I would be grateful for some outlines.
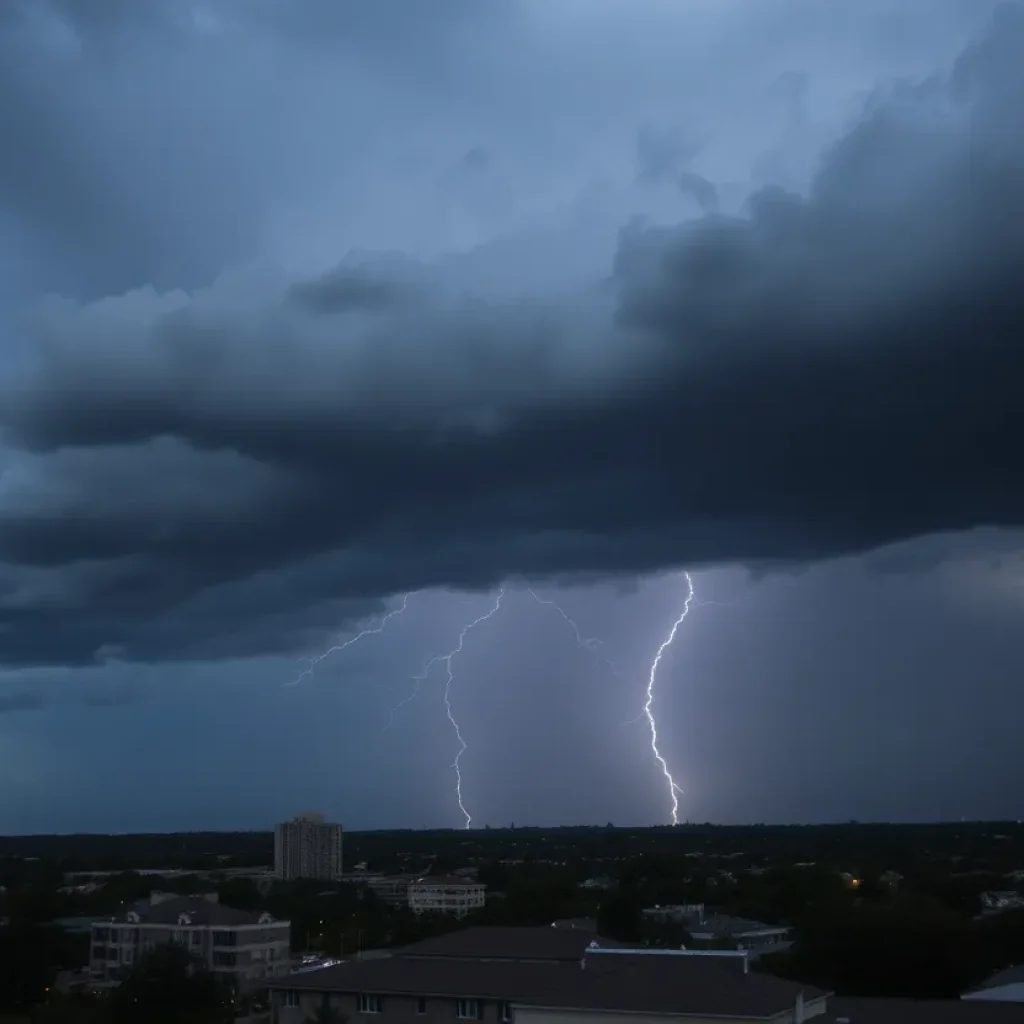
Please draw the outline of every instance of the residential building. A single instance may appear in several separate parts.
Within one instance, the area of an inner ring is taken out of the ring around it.
[[[371,880],[366,883],[382,902],[390,906],[409,905],[409,885],[420,876],[402,874],[384,876]]]
[[[383,961],[353,961],[272,981],[276,1024],[306,1024],[324,1005],[355,1024],[458,1024],[459,1020],[494,1024],[708,1024],[757,1023],[792,1024],[1020,1024],[1020,1007],[991,1002],[858,998],[838,999],[819,989],[753,972],[745,952],[639,950],[603,945],[576,929],[534,928],[473,928],[416,944]]]
[[[682,926],[691,937],[693,949],[719,948],[726,946],[733,949],[750,951],[755,957],[763,952],[781,948],[791,940],[791,929],[782,925],[771,925],[756,921],[721,914],[707,913],[704,904],[680,905],[657,906],[643,910],[644,916],[655,921],[676,923]]]
[[[469,929],[466,933],[418,944],[387,960],[352,962],[290,976],[272,983],[277,1024],[301,1024],[324,1005],[355,1021],[372,1017],[384,1024],[422,1019],[425,1024],[474,1020],[488,1024],[612,1024],[630,1024],[640,1018],[655,1024],[669,1018],[687,1016],[705,1022],[741,1019],[789,1024],[805,1021],[825,1013],[827,992],[748,971],[746,954],[641,950],[582,943],[584,934],[576,929]]]
[[[325,822],[322,814],[308,813],[278,825],[275,830],[275,872],[282,880],[311,879],[325,881],[339,881],[342,877],[342,825]]]
[[[93,982],[102,986],[115,984],[142,954],[160,945],[173,942],[181,944],[216,974],[231,982],[241,996],[240,1006],[244,1011],[239,1020],[254,1024],[271,1019],[267,983],[289,972],[290,922],[277,920],[268,914],[254,914],[220,905],[215,895],[176,897],[158,893],[151,898],[134,904],[121,914],[92,923],[89,972]]]
[[[408,886],[408,906],[415,913],[441,913],[461,917],[484,906],[486,897],[486,886],[476,881],[460,877],[446,876],[426,876],[411,881]]]

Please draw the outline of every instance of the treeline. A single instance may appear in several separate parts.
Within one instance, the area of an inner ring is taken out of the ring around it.
[[[985,869],[997,874],[1024,867],[1024,825],[1015,823],[857,824],[806,826],[719,826],[702,824],[623,830],[612,826],[549,829],[519,828],[345,833],[345,861],[349,866],[364,860],[377,870],[394,871],[415,863],[432,862],[441,866],[462,866],[475,861],[514,860],[567,860],[597,864],[651,855],[690,853],[707,859],[732,858],[738,866],[778,866],[811,861],[869,873],[888,870],[917,874],[955,861],[959,873]],[[0,875],[27,859],[46,862],[64,871],[175,868],[209,870],[226,866],[258,866],[272,863],[273,833],[265,832],[208,832],[128,835],[0,836]]]

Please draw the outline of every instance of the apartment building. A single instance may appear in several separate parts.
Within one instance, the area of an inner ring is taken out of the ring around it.
[[[726,946],[733,949],[746,950],[757,955],[767,951],[782,948],[791,940],[791,930],[786,926],[770,925],[762,922],[721,914],[707,912],[702,904],[664,905],[644,909],[643,914],[646,919],[663,923],[671,923],[681,925],[688,932],[694,949],[720,948]]]
[[[203,896],[179,896],[155,892],[150,899],[133,904],[123,914],[92,923],[89,973],[94,984],[116,984],[141,955],[159,945],[173,942],[181,944],[216,974],[231,982],[241,997],[239,1006],[245,1010],[239,1020],[252,1024],[270,1020],[269,981],[289,972],[290,922],[276,920],[269,914],[253,914],[221,905],[214,894]]]
[[[352,1024],[453,1024],[464,1020],[494,1024],[700,1024],[768,1024],[1020,1024],[1020,1004],[874,998],[833,998],[829,992],[752,971],[746,952],[677,951],[621,948],[577,929],[511,928],[473,928],[411,946],[387,960],[349,962],[276,980],[272,985],[276,1024],[306,1024],[325,1007]]]
[[[323,881],[340,881],[343,875],[342,866],[342,846],[343,830],[341,824],[327,823],[322,814],[308,813],[278,825],[275,830],[275,874],[283,880],[312,879]]]
[[[653,1024],[684,1016],[706,1022],[744,1020],[799,1024],[825,1014],[827,994],[812,987],[753,973],[743,952],[717,953],[630,949],[610,944],[576,929],[532,928],[476,928],[409,947],[387,960],[355,961],[274,981],[275,1024],[301,1024],[325,1005],[354,1022],[372,1019],[380,1023],[420,1020],[425,1024],[456,1024],[459,1020],[492,1024],[628,1024],[641,1018]]]
[[[473,911],[484,907],[486,898],[486,886],[474,880],[453,876],[425,876],[408,882],[408,906],[415,913],[440,913],[462,917]]]

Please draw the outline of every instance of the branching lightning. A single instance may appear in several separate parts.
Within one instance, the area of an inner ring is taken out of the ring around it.
[[[430,670],[437,663],[444,660],[446,656],[440,655],[432,658],[428,661],[420,673],[413,677],[414,687],[411,693],[392,708],[390,713],[388,722],[383,731],[387,731],[393,727],[396,713],[403,707],[408,704],[418,696],[422,684],[428,678]]]
[[[456,647],[446,655],[436,659],[445,663],[447,675],[444,691],[444,701],[447,714],[459,745],[459,749],[451,766],[455,773],[456,782],[455,793],[459,809],[465,818],[464,828],[468,830],[472,824],[472,817],[467,811],[463,801],[460,762],[462,756],[468,748],[463,737],[458,723],[453,713],[451,702],[451,687],[453,682],[452,659],[462,651],[467,634],[473,629],[499,612],[505,588],[500,588],[493,607],[487,612],[463,627]],[[432,661],[422,675],[425,676]]]
[[[405,611],[410,596],[407,592],[403,597],[400,605],[382,616],[376,627],[365,629],[341,643],[335,644],[310,660],[308,665],[292,682],[284,685],[293,686],[298,685],[303,679],[311,677],[316,667],[331,654],[341,652],[367,636],[381,633],[385,628],[389,620]]]
[[[609,658],[602,653],[600,649],[604,646],[604,641],[598,638],[584,638],[577,624],[558,603],[553,600],[542,598],[532,589],[528,587],[528,592],[539,604],[549,606],[555,609],[572,629],[575,635],[579,647],[605,664],[613,675],[618,679],[624,681],[624,675]]]
[[[682,610],[672,627],[667,637],[658,648],[650,667],[646,689],[646,698],[643,708],[643,714],[646,718],[650,729],[652,751],[667,781],[671,800],[671,817],[673,826],[678,824],[679,795],[684,791],[676,784],[665,759],[659,751],[657,725],[652,709],[657,671],[664,653],[673,642],[680,626],[687,616],[695,596],[692,578],[688,572],[684,572],[688,590]]]

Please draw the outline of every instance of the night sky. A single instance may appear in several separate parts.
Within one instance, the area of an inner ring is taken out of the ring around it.
[[[6,0],[0,21],[0,832],[256,828],[313,809],[355,828],[460,826],[442,659],[504,589],[500,611],[465,635],[448,696],[464,739],[462,795],[474,825],[669,822],[672,803],[643,712],[650,662],[685,606],[688,570],[696,593],[654,680],[659,750],[680,788],[678,820],[752,822],[1021,817],[1024,770],[1024,132],[1024,5],[983,0],[503,0],[373,0]],[[304,672],[313,657],[377,624],[405,601],[404,613]]]

